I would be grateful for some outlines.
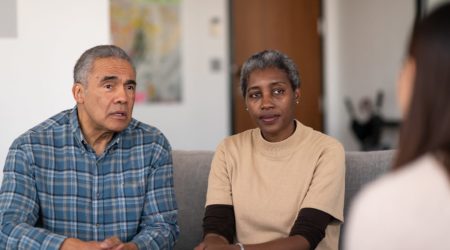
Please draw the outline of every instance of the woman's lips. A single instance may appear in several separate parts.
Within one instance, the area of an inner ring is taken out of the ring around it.
[[[279,117],[279,115],[262,115],[264,116],[260,116],[260,120],[264,122],[265,123],[274,123]]]

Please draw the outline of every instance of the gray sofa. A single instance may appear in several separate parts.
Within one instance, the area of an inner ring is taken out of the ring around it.
[[[178,219],[181,233],[175,248],[177,250],[193,249],[200,241],[202,236],[202,223],[207,185],[207,181],[211,162],[214,153],[210,151],[179,151],[175,150],[173,153],[174,173],[174,182],[179,211]],[[373,180],[385,172],[389,170],[393,157],[393,151],[375,151],[371,152],[346,152],[346,185],[344,217],[347,214],[349,206],[355,195],[363,185]],[[341,230],[341,238],[345,231],[345,222]]]

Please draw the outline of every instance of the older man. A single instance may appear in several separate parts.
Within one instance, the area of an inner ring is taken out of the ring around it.
[[[77,104],[73,109],[61,112],[26,132],[14,141],[9,151],[4,168],[4,176],[0,194],[0,249],[172,249],[180,231],[177,225],[177,208],[174,194],[171,149],[167,140],[158,129],[140,122],[132,118],[136,85],[136,71],[128,55],[120,48],[110,45],[101,45],[87,50],[78,60],[74,69],[74,83],[72,91]]]

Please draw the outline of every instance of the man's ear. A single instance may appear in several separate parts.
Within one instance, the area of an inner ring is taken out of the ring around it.
[[[72,93],[75,100],[78,104],[84,103],[84,96],[85,92],[84,85],[80,83],[74,83],[72,89]]]

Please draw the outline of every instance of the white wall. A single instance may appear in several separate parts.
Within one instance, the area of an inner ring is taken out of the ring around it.
[[[164,105],[135,105],[134,116],[140,120],[156,126],[162,130],[168,138],[174,149],[214,150],[221,139],[229,134],[230,128],[230,112],[228,64],[229,57],[228,44],[228,11],[227,0],[183,0],[182,15],[182,42],[183,100],[182,104]],[[216,58],[220,60],[222,68],[219,72],[210,72],[210,61]],[[219,26],[211,26],[211,20],[214,16],[219,18]],[[215,33],[211,34],[212,28]]]
[[[28,129],[59,111],[73,107],[74,103],[71,95],[72,77],[72,68],[77,58],[84,50],[97,44],[103,44],[109,42],[109,21],[107,0],[95,1],[87,0],[71,1],[49,0],[17,0],[17,15],[18,31],[17,38],[0,38],[0,69],[1,73],[0,110],[0,116],[3,120],[0,124],[0,168],[3,168],[8,149],[13,140]]]
[[[344,145],[347,150],[357,150],[359,146],[349,128],[350,119],[344,105],[344,98],[349,96],[355,105],[362,98],[367,96],[374,100],[377,90],[383,90],[385,94],[382,113],[388,118],[400,118],[396,100],[396,81],[406,48],[406,44],[413,21],[415,12],[415,1],[407,0],[379,0],[375,1],[367,0],[324,0],[324,11],[325,19],[324,23],[325,85],[325,117],[327,133],[339,139]]]
[[[3,120],[0,124],[0,171],[3,167],[9,146],[15,138],[33,126],[64,109],[72,108],[75,104],[71,95],[72,77],[72,70],[76,60],[84,50],[98,44],[104,44],[110,42],[109,25],[109,0],[79,0],[75,1],[63,0],[17,0],[18,16],[18,38],[0,38],[0,71],[1,75],[0,108],[0,116]],[[227,63],[228,65],[228,22],[226,0],[182,0],[183,42],[182,46],[183,70],[183,102],[178,105],[165,106],[161,105],[135,106],[134,117],[158,127],[166,134],[174,149],[206,149],[213,150],[217,144],[229,131],[229,113]],[[218,72],[212,74],[209,70],[209,63],[211,58],[218,58],[224,67]],[[220,19],[220,27],[215,27],[219,32],[214,36],[210,36],[209,20],[214,16]]]
[[[109,25],[109,0],[80,0],[76,1],[46,0],[17,0],[18,38],[0,38],[0,72],[2,76],[0,96],[0,169],[3,165],[9,146],[16,137],[39,122],[64,109],[70,108],[75,104],[70,93],[72,81],[72,69],[76,59],[86,48],[110,42]],[[349,120],[343,102],[344,96],[351,96],[354,102],[365,96],[373,97],[377,90],[382,89],[386,91],[384,114],[390,117],[398,117],[395,98],[395,82],[402,59],[406,41],[415,11],[413,0],[390,0],[324,0],[325,28],[325,111],[326,131],[343,142],[347,150],[357,149],[357,144],[348,128]],[[229,122],[228,51],[227,0],[183,0],[182,8],[183,36],[182,50],[183,70],[183,100],[182,104],[136,106],[134,116],[143,121],[159,127],[169,139],[174,149],[214,149],[218,142],[229,133]],[[220,59],[223,68],[218,72],[210,72],[210,59]],[[211,35],[210,19],[218,17],[220,21],[218,27],[213,27],[216,35]]]

